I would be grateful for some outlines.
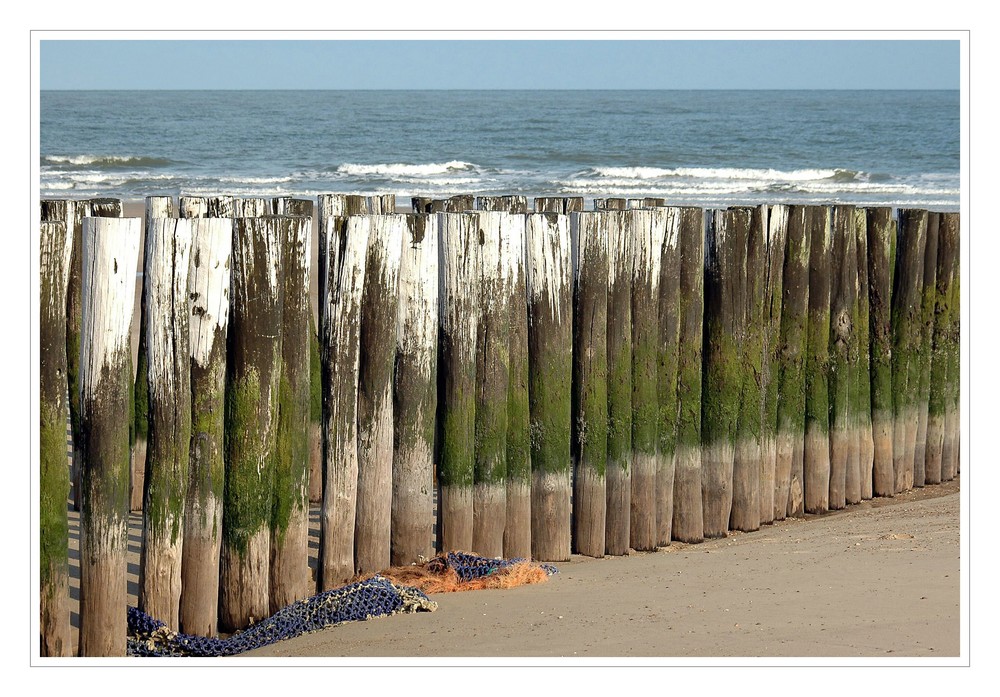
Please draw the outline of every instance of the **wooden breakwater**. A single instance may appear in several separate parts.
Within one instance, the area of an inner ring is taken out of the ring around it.
[[[123,525],[134,503],[129,479],[144,481],[140,601],[144,609],[181,631],[205,635],[238,629],[301,597],[341,585],[356,575],[451,550],[559,561],[573,553],[602,556],[715,537],[952,479],[959,469],[959,214],[906,209],[774,205],[709,211],[667,206],[657,199],[599,200],[586,212],[578,199],[535,199],[533,213],[522,196],[413,200],[414,214],[397,214],[392,199],[331,194],[311,200],[150,197],[146,221],[103,215],[123,210],[118,201],[44,201],[42,209],[42,619],[43,655],[68,655],[65,505],[70,479],[56,424],[76,397],[81,416],[72,429],[83,528],[80,655],[119,655],[124,652]],[[319,569],[310,570],[304,531],[310,498],[321,501]],[[142,359],[134,377],[127,337],[135,321],[142,321]],[[309,495],[309,452],[320,453],[315,495]],[[309,286],[319,287],[317,324],[306,307]],[[69,281],[78,256],[84,281],[76,292]],[[69,330],[75,306],[82,318],[75,345]],[[144,281],[137,298],[132,280],[141,257]],[[78,364],[78,388],[69,388],[67,364]],[[147,450],[138,457],[140,423]],[[320,406],[310,420],[310,394]]]

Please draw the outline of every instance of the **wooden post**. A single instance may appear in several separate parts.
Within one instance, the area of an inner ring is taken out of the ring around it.
[[[378,215],[396,214],[396,202],[394,194],[377,194],[367,198],[370,213]]]
[[[695,543],[703,541],[702,454],[701,444],[702,418],[702,369],[705,262],[705,211],[699,208],[681,208],[680,213],[679,242],[679,315],[677,385],[678,412],[673,505],[672,538],[682,542]]]
[[[770,524],[778,517],[777,434],[781,356],[781,325],[783,301],[783,279],[789,208],[783,205],[776,205],[769,208],[767,219],[767,242],[764,298],[762,379],[763,383],[763,401],[761,421],[760,517],[761,524]],[[781,511],[780,518],[784,518],[787,502],[787,493],[780,503]]]
[[[893,397],[891,303],[896,252],[896,224],[889,207],[867,209],[868,270],[869,274],[871,398],[874,452],[873,463],[873,495],[893,497],[895,493],[895,479],[893,465]]]
[[[768,270],[767,207],[762,206],[754,208],[732,209],[741,213],[740,225],[747,225],[745,253],[736,252],[745,257],[742,284],[742,327],[739,412],[737,418],[733,468],[733,500],[729,523],[731,529],[747,532],[759,529],[760,523],[762,454],[761,449],[762,422],[766,386],[764,382],[765,332],[765,311]]]
[[[919,417],[916,402],[920,371],[919,360],[921,301],[921,292],[923,284],[923,265],[927,235],[927,211],[918,209],[900,209],[898,213],[898,245],[892,295],[892,310],[891,314],[892,336],[893,458],[896,493],[911,490],[913,482],[914,448]]]
[[[441,531],[439,542],[442,551],[467,551],[472,549],[474,525],[473,487],[474,483],[476,404],[476,343],[479,313],[480,248],[478,234],[472,217],[463,214],[439,213],[437,219],[440,238],[440,272],[439,399],[441,440],[439,460],[439,479],[440,485],[439,512]]]
[[[230,273],[233,237],[232,219],[196,219],[191,222],[191,247],[187,294],[187,310],[189,314],[189,352],[191,407],[191,438],[189,452],[189,480],[184,512],[184,544],[182,550],[182,577],[179,616],[179,630],[187,634],[214,636],[218,623],[219,577],[225,474],[225,399],[227,352],[226,344],[230,309]]]
[[[525,258],[525,216],[518,214],[506,218],[503,232],[508,242],[501,250],[511,271],[510,292],[509,375],[507,413],[506,469],[507,479],[506,506],[507,510],[504,534],[504,558],[531,558],[531,480],[530,421],[528,390],[529,373],[528,366],[528,321]]]
[[[369,217],[355,216],[347,218],[334,215],[325,218],[325,226],[321,232],[326,239],[327,260],[319,266],[327,271],[321,287],[326,289],[321,301],[322,320],[321,359],[323,366],[323,500],[320,519],[319,591],[340,587],[355,574],[354,549],[358,472],[357,413],[361,307],[371,223]]]
[[[804,444],[806,404],[805,363],[808,347],[808,336],[811,242],[811,209],[805,206],[789,206],[787,210],[787,227],[782,284],[782,300],[778,354],[773,377],[777,382],[775,518],[779,520],[803,514]]]
[[[456,195],[443,199],[436,199],[424,197],[412,197],[411,202],[414,213],[436,213],[440,212],[459,213],[474,210],[474,197],[471,195]]]
[[[391,562],[393,566],[411,564],[421,557],[430,558],[435,553],[431,545],[435,522],[433,506],[435,423],[437,403],[438,267],[439,258],[437,216],[413,215],[406,218],[407,226],[402,239],[399,278],[399,299],[396,330],[396,363],[394,387],[394,451],[392,475],[391,544]]]
[[[287,231],[282,218],[263,217],[235,219],[233,237],[226,421],[226,466],[220,577],[219,622],[221,631],[231,633],[270,615],[269,598],[270,525],[272,506],[282,347],[281,335],[282,295],[279,279],[283,279],[282,240]]]
[[[628,207],[626,198],[594,198],[594,208],[599,211],[604,210],[626,210]]]
[[[679,332],[680,254],[679,240],[680,236],[681,209],[670,208],[663,211],[665,219],[664,235],[660,253],[660,272],[658,282],[658,319],[657,386],[658,400],[656,498],[656,546],[668,546],[672,536],[673,507],[678,411],[677,389],[678,341]]]
[[[657,197],[645,197],[640,199],[641,203],[641,207],[662,207],[666,205],[666,199]]]
[[[390,566],[390,554],[393,442],[393,378],[398,300],[399,265],[406,219],[403,215],[372,216],[361,310],[359,379],[358,384],[358,474],[357,513],[355,531],[355,570],[357,574],[378,572]]]
[[[527,215],[526,232],[526,254],[528,309],[529,402],[531,430],[532,502],[531,508],[532,557],[541,561],[565,561],[570,556],[570,473],[572,346],[572,275],[568,218],[562,214],[536,214]]]
[[[742,341],[745,330],[745,257],[750,226],[750,211],[745,208],[714,211],[707,239],[707,259],[705,267],[705,339],[702,428],[703,445],[702,462],[704,536],[709,538],[726,537],[732,511],[735,446],[740,406],[743,375]]]
[[[313,201],[309,199],[297,199],[290,196],[280,196],[271,199],[271,207],[273,215],[304,216],[310,218],[313,216]]]
[[[70,273],[67,290],[67,331],[66,335],[67,369],[71,429],[73,436],[73,466],[71,474],[74,508],[79,511],[82,494],[80,486],[83,458],[80,443],[82,439],[79,379],[81,343],[80,336],[82,321],[82,222],[84,217],[104,217],[121,218],[122,212],[120,199],[96,198],[77,202],[68,202],[66,208],[67,224],[71,224],[68,216],[73,216],[74,237]],[[130,393],[128,414],[132,414],[132,397]]]
[[[871,395],[870,326],[870,287],[868,271],[868,253],[867,210],[858,207],[854,212],[858,278],[858,353],[855,377],[858,393],[858,407],[860,411],[858,419],[858,446],[860,463],[861,493],[862,501],[873,498],[873,472],[874,450]]]
[[[310,504],[320,504],[322,500],[323,477],[322,470],[322,383],[322,368],[320,354],[319,334],[316,321],[310,312],[309,361],[310,389],[309,434],[309,468],[308,499]]]
[[[151,319],[145,327],[148,368],[141,377],[147,382],[149,423],[148,428],[149,448],[145,468],[143,495],[143,531],[140,557],[138,602],[141,610],[175,628],[179,623],[183,537],[183,514],[188,485],[190,440],[192,419],[191,404],[188,293],[188,279],[192,232],[188,220],[151,217],[147,227],[144,269],[144,303]]]
[[[608,447],[606,474],[606,553],[610,555],[625,555],[629,553],[632,479],[632,296],[633,238],[624,213],[610,211],[603,214],[602,222],[607,229],[609,251],[607,353],[608,360]]]
[[[534,208],[535,212],[549,212],[566,214],[583,211],[584,207],[584,199],[581,197],[536,197],[534,200]]]
[[[146,460],[149,410],[148,397],[148,362],[146,344],[146,335],[147,313],[145,293],[140,293],[140,310],[139,337],[134,390],[133,435],[130,470],[131,476],[130,510],[137,511],[142,510]],[[148,239],[152,223],[155,219],[176,217],[173,198],[169,196],[150,196],[145,198],[144,240]],[[146,269],[143,261],[143,274]]]
[[[961,260],[960,213],[955,212],[943,214],[939,234],[950,240],[954,255],[949,318],[949,327],[945,347],[947,358],[945,429],[942,454],[942,481],[950,481],[958,474],[960,463],[961,420],[960,416],[961,400],[961,336],[960,332],[961,316],[961,296],[960,292]]]
[[[607,311],[609,267],[607,228],[602,212],[573,213],[570,218],[574,277],[572,408],[572,453],[575,470],[573,505],[573,540],[575,553],[603,558],[605,547],[606,492],[605,479],[608,437]]]
[[[179,204],[179,213],[181,218],[199,218],[208,217],[207,213],[208,209],[208,202],[207,198],[199,196],[182,196],[178,198]]]
[[[268,199],[260,197],[253,197],[249,198],[234,199],[234,218],[248,218],[265,216],[271,213],[271,204]]]
[[[132,385],[130,339],[134,305],[136,271],[141,231],[140,218],[88,218],[83,219],[82,308],[79,381],[82,437],[80,587],[80,656],[125,656],[126,629],[126,563],[129,492],[129,418],[129,392]]]
[[[823,206],[813,206],[811,210],[811,238],[810,247],[808,345],[805,366],[805,385],[806,389],[804,461],[804,510],[808,513],[819,513],[829,510],[830,476],[829,416],[829,388],[828,384],[830,332],[830,298],[832,241],[830,208]]]
[[[858,290],[856,262],[857,258],[853,206],[833,206],[830,307],[829,360],[828,380],[829,390],[829,448],[830,472],[828,505],[831,510],[843,509],[847,503],[858,503],[860,499],[860,466],[858,449],[857,416],[859,394],[854,376],[857,368],[858,325],[857,298]]]
[[[515,195],[508,195],[504,196],[480,196],[475,198],[476,209],[484,211],[503,211],[518,214],[522,214],[527,213],[527,202],[526,197]]]
[[[42,222],[40,230],[39,285],[39,349],[40,353],[39,422],[40,497],[39,512],[40,610],[40,655],[48,657],[72,656],[69,603],[68,520],[66,503],[70,485],[66,454],[67,381],[66,376],[66,292],[72,255],[73,231],[72,202],[64,202],[63,219]]]
[[[484,556],[500,558],[503,554],[503,538],[506,516],[506,453],[509,370],[510,282],[509,256],[501,250],[507,243],[504,233],[505,221],[511,214],[495,212],[482,212],[473,217],[480,243],[479,315],[477,321],[476,358],[475,453],[473,502],[473,551]]]
[[[657,379],[659,351],[658,309],[659,297],[660,261],[666,224],[665,211],[633,209],[626,214],[626,221],[633,237],[632,322],[632,466],[630,521],[630,547],[640,551],[656,550],[657,534],[657,519],[656,504],[658,457],[657,449],[659,412]]]
[[[958,226],[954,224],[956,218],[942,213],[939,222],[935,285],[935,319],[933,327],[926,449],[925,484],[937,484],[954,475],[944,461],[944,445],[948,436],[946,431],[948,412],[953,408],[949,401],[949,381],[953,378],[949,373],[949,360],[951,352],[959,350],[951,342],[952,327],[959,309],[953,289],[958,260],[957,249]]]
[[[310,358],[311,312],[309,295],[312,216],[280,217],[283,274],[280,281],[282,298],[281,335],[281,362],[278,395],[278,412],[270,534],[270,613],[274,612],[298,600],[313,594],[308,563],[310,444]]]
[[[929,213],[923,272],[923,281],[920,291],[921,308],[920,317],[920,340],[919,349],[916,354],[919,365],[919,375],[916,399],[916,407],[918,411],[918,423],[914,454],[914,486],[923,487],[926,482],[926,453],[930,383],[931,349],[935,319],[936,281],[939,239],[940,213]]]

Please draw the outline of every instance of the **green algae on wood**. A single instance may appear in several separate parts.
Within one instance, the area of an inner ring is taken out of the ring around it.
[[[752,214],[749,209],[728,209],[713,212],[711,225],[707,233],[704,297],[704,322],[702,412],[702,483],[704,536],[710,538],[725,536],[729,527],[733,496],[733,469],[744,372],[743,344],[745,337],[745,285],[747,238],[749,234]]]
[[[392,479],[391,540],[391,564],[397,566],[414,563],[421,557],[433,557],[432,539],[435,521],[433,507],[435,424],[437,404],[438,272],[439,257],[437,217],[432,215],[407,215],[407,228],[403,231],[399,278],[399,299],[396,330],[396,358],[394,388],[394,449]]]
[[[943,456],[948,412],[954,408],[950,402],[949,380],[954,376],[949,375],[949,361],[951,353],[959,348],[952,345],[952,327],[959,309],[954,292],[954,281],[958,263],[957,246],[958,225],[954,224],[955,219],[943,214],[939,222],[935,285],[934,293],[935,297],[934,322],[931,345],[931,367],[929,379],[928,406],[928,419],[926,448],[925,484],[936,484],[942,482],[951,472],[946,470]]]
[[[191,413],[189,315],[187,303],[192,230],[189,220],[151,217],[146,228],[143,299],[146,310],[155,321],[148,321],[145,328],[146,370],[139,376],[146,382],[149,405],[148,448],[143,481],[143,529],[139,569],[139,609],[173,627],[178,626],[182,578],[183,516],[188,486]]]
[[[474,483],[473,496],[473,551],[484,556],[499,557],[503,555],[503,538],[506,516],[506,457],[509,366],[510,288],[511,275],[508,256],[502,249],[507,243],[503,225],[510,214],[499,212],[482,212],[475,215],[474,222],[480,242],[479,314],[477,321],[476,356],[476,399]]]
[[[917,355],[920,370],[917,389],[916,404],[918,411],[918,427],[915,441],[914,458],[914,487],[924,487],[926,480],[926,453],[929,404],[931,357],[931,349],[935,316],[936,282],[939,229],[941,215],[937,213],[929,213],[925,252],[923,281],[920,294],[921,304],[920,327],[920,343]]]
[[[280,217],[283,271],[280,292],[282,296],[281,341],[281,373],[279,382],[272,507],[270,523],[270,609],[272,613],[313,593],[308,562],[311,386],[310,379],[311,308],[309,299],[312,222],[311,211],[309,217]],[[293,199],[283,205],[279,210],[292,211]]]
[[[603,224],[607,227],[609,253],[608,272],[608,307],[607,348],[608,380],[607,394],[608,406],[608,434],[607,438],[605,552],[610,555],[625,555],[629,552],[630,536],[632,453],[632,275],[633,240],[623,211],[606,211]]]
[[[72,254],[73,234],[72,204],[69,202],[70,214],[59,219],[42,222],[39,233],[40,248],[39,265],[39,591],[40,656],[59,657],[72,655],[69,600],[68,519],[66,502],[70,487],[66,453],[67,382],[66,373],[66,294]]]
[[[861,499],[866,500],[873,498],[873,472],[874,450],[870,373],[871,369],[870,356],[870,287],[868,265],[867,211],[861,207],[854,210],[858,279],[858,356],[854,377],[857,387],[859,416],[858,421],[858,433],[859,467],[861,482]]]
[[[672,538],[682,542],[695,543],[703,540],[702,458],[701,441],[703,329],[704,309],[705,211],[698,208],[681,208],[680,213],[679,240],[679,275],[677,393],[678,408],[673,507]]]
[[[439,462],[441,538],[442,551],[470,550],[473,542],[473,500],[472,495],[475,465],[475,423],[476,343],[479,313],[480,249],[478,230],[471,215],[439,212],[437,219],[440,249],[440,268],[439,403],[441,436]]]
[[[658,457],[658,429],[659,423],[658,384],[659,329],[658,322],[660,263],[666,224],[666,212],[662,209],[631,209],[625,215],[633,239],[632,274],[632,464],[630,520],[630,547],[642,551],[655,551],[657,540],[656,485]]]
[[[873,495],[893,497],[895,493],[895,479],[893,465],[893,400],[891,311],[896,242],[896,223],[889,207],[867,208],[868,275],[869,285],[869,344],[871,399],[873,442]]]
[[[765,263],[766,271],[764,294],[762,382],[760,485],[760,523],[771,523],[779,516],[776,503],[778,491],[777,476],[777,416],[779,399],[777,374],[780,363],[780,336],[783,300],[783,278],[788,219],[788,207],[783,205],[769,206],[767,217],[767,246]],[[787,498],[781,502],[781,518],[783,518],[787,503]]]
[[[919,355],[921,334],[921,292],[923,285],[923,266],[927,236],[927,211],[920,209],[901,209],[897,211],[898,223],[898,237],[892,295],[891,325],[892,331],[893,461],[896,494],[909,490],[913,487],[914,447],[919,419],[917,401],[920,371]]]
[[[529,399],[532,482],[531,497],[532,558],[542,561],[565,561],[570,555],[570,473],[572,346],[572,276],[568,217],[553,213],[535,213],[527,216],[525,241],[528,308]]]
[[[189,351],[191,406],[191,439],[189,451],[189,475],[184,514],[184,544],[182,550],[182,590],[179,612],[179,632],[202,636],[215,636],[218,623],[219,572],[225,475],[225,402],[227,339],[230,301],[230,279],[233,223],[231,219],[200,218],[191,221],[192,241],[188,281]]]
[[[80,368],[81,460],[80,639],[79,656],[124,656],[126,647],[126,563],[129,495],[129,396],[133,380],[129,342],[134,309],[135,283],[142,219],[91,217],[83,220],[82,309]]]
[[[953,249],[952,276],[949,299],[949,321],[943,338],[943,359],[947,362],[942,399],[944,406],[944,431],[942,451],[942,481],[950,481],[958,474],[960,463],[961,420],[960,415],[961,369],[961,254],[960,213],[942,213],[939,235],[950,241],[950,245]]]
[[[227,362],[226,415],[226,467],[220,578],[219,623],[221,631],[237,631],[270,614],[269,599],[270,527],[272,511],[282,345],[281,338],[282,297],[280,280],[283,274],[281,218],[269,217],[235,219],[233,234],[229,350]]]
[[[576,553],[594,557],[603,557],[605,548],[606,494],[605,477],[607,458],[608,414],[607,330],[608,280],[608,233],[605,215],[595,212],[573,213],[570,218],[574,275],[573,315],[572,436],[571,452],[575,467],[573,506],[573,548]]]
[[[679,239],[681,208],[668,208],[664,210],[665,225],[660,254],[660,272],[658,284],[658,317],[657,398],[658,402],[656,496],[656,546],[667,546],[672,538],[673,506],[678,409],[677,378],[679,322],[680,254]]]
[[[788,206],[784,264],[782,278],[782,302],[777,357],[772,377],[777,383],[776,436],[776,473],[775,518],[779,520],[803,514],[803,499],[805,412],[806,395],[805,384],[805,360],[808,348],[809,268],[811,253],[811,211],[806,206]]]

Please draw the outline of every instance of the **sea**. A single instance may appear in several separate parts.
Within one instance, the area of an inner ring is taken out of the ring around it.
[[[445,197],[453,194],[600,197],[663,197],[668,204],[713,207],[767,203],[828,203],[958,210],[960,193],[960,91],[588,91],[555,89],[526,91],[41,91],[39,191],[42,198],[116,197],[135,201],[151,195],[315,196],[320,193],[395,193],[399,204],[407,204],[409,196]]]

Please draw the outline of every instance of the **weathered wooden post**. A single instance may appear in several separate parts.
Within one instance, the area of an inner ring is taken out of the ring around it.
[[[662,207],[666,205],[666,199],[658,197],[645,197],[640,200],[640,207]]]
[[[782,297],[779,345],[773,379],[777,380],[776,473],[775,518],[781,520],[789,516],[800,516],[803,512],[804,446],[806,405],[805,362],[808,349],[808,336],[811,242],[811,209],[805,206],[789,206],[787,210],[787,227],[782,284]]]
[[[473,551],[487,557],[500,557],[503,553],[503,536],[506,518],[506,453],[508,390],[509,378],[510,276],[509,257],[501,250],[507,243],[504,233],[504,221],[510,214],[494,212],[480,212],[472,218],[480,243],[479,314],[477,320],[476,358],[475,453],[473,501]]]
[[[946,471],[943,457],[948,413],[952,406],[949,402],[949,383],[953,377],[949,373],[950,352],[958,350],[951,343],[952,326],[959,309],[953,289],[958,260],[957,249],[958,226],[954,224],[955,218],[943,213],[939,222],[935,285],[935,316],[932,339],[931,363],[926,450],[925,484],[937,484],[954,475],[950,470]]]
[[[607,352],[608,360],[608,449],[606,471],[606,554],[618,556],[629,554],[632,479],[632,299],[633,238],[623,212],[606,212],[601,220],[607,229],[609,252]]]
[[[271,214],[271,204],[268,199],[260,197],[249,197],[249,198],[234,199],[233,212],[233,218],[248,218],[265,216]]]
[[[74,231],[73,253],[67,290],[67,326],[66,341],[71,431],[73,435],[73,468],[71,473],[74,507],[79,511],[82,495],[80,484],[83,457],[79,444],[82,438],[79,380],[80,336],[82,321],[82,222],[84,217],[105,217],[120,218],[122,214],[121,200],[109,198],[96,198],[75,202],[68,202],[65,208],[67,224],[71,223],[68,216],[72,215]],[[132,398],[130,394],[129,401],[129,414],[131,414]]]
[[[818,513],[827,511],[829,507],[830,479],[829,416],[829,385],[828,381],[829,361],[831,264],[832,242],[830,208],[823,206],[815,206],[811,208],[810,223],[811,236],[810,247],[808,343],[805,365],[805,426],[803,491],[805,513]]]
[[[830,317],[828,382],[829,388],[829,448],[830,472],[828,505],[831,510],[843,509],[848,503],[860,502],[860,474],[856,417],[858,396],[855,381],[858,330],[857,299],[858,291],[853,206],[834,206],[832,221],[832,253],[830,275]]]
[[[310,356],[311,312],[309,296],[312,214],[307,217],[280,217],[283,274],[279,282],[282,296],[281,337],[281,353],[273,493],[270,523],[270,613],[312,594],[308,562],[310,441]]]
[[[208,202],[207,198],[199,196],[185,196],[183,195],[178,197],[179,209],[179,214],[181,218],[199,218],[208,217]]]
[[[914,487],[924,487],[926,480],[926,452],[930,383],[931,351],[935,318],[936,283],[939,229],[941,215],[937,213],[928,213],[928,222],[922,285],[920,289],[920,340],[919,349],[916,354],[919,365],[919,375],[916,399],[916,407],[918,411],[918,423],[914,454]]]
[[[333,215],[326,218],[321,234],[326,238],[327,261],[319,266],[326,270],[321,286],[325,291],[321,299],[321,358],[323,365],[323,499],[320,518],[319,591],[340,587],[355,574],[354,549],[358,472],[357,413],[361,307],[371,223],[369,217],[355,216],[347,218]]]
[[[630,547],[640,551],[655,551],[657,539],[657,520],[656,503],[658,459],[657,447],[659,414],[657,381],[659,349],[658,311],[660,264],[666,221],[665,211],[632,209],[625,216],[633,238],[632,297],[632,463],[630,523]]]
[[[626,198],[594,198],[594,207],[596,211],[609,210],[626,210],[628,207]]]
[[[479,315],[480,251],[478,232],[471,216],[440,212],[437,216],[440,248],[440,269],[439,400],[441,439],[439,461],[439,477],[440,487],[439,512],[441,531],[439,538],[442,551],[467,551],[472,549],[474,522],[473,488],[474,482],[476,403],[476,341]]]
[[[534,200],[534,208],[535,212],[546,212],[566,214],[583,211],[584,207],[584,201],[583,197],[536,197]]]
[[[40,605],[40,655],[50,657],[72,656],[70,624],[67,497],[71,486],[66,455],[67,380],[66,375],[66,292],[72,255],[73,229],[72,203],[66,201],[71,212],[57,220],[42,222],[40,229],[39,284],[39,349],[40,353],[39,424],[40,496],[39,517]]]
[[[320,350],[318,324],[310,312],[309,361],[310,389],[309,434],[309,472],[308,495],[310,504],[320,504],[322,500],[323,477],[322,470],[322,435],[321,431],[322,415],[322,366],[320,356]]]
[[[270,614],[269,601],[270,524],[273,504],[274,462],[277,439],[282,346],[281,335],[282,297],[280,281],[283,277],[282,240],[287,233],[285,219],[273,217],[235,219],[233,238],[226,422],[226,466],[220,577],[219,622],[221,631],[230,632],[244,628]]]
[[[672,536],[674,483],[678,412],[677,389],[678,342],[679,330],[680,258],[679,235],[681,220],[681,210],[677,208],[664,209],[665,222],[664,235],[660,252],[660,273],[658,281],[658,315],[657,390],[658,394],[656,500],[656,546],[668,546]]]
[[[355,569],[358,574],[381,571],[390,565],[390,551],[393,444],[393,371],[395,354],[399,269],[403,235],[407,223],[404,215],[372,216],[361,310],[360,357],[358,388],[358,474],[357,513],[355,531]]]
[[[893,286],[891,319],[892,331],[893,455],[893,464],[896,493],[910,490],[913,485],[914,450],[918,420],[916,400],[920,373],[919,359],[921,303],[921,292],[923,285],[923,265],[927,235],[927,211],[919,209],[899,209],[898,214],[898,233],[897,254]]]
[[[868,271],[867,210],[857,207],[854,212],[858,278],[858,354],[855,381],[857,385],[859,414],[858,421],[858,446],[860,463],[861,497],[864,501],[873,497],[873,472],[874,450],[871,393],[870,328],[870,287]]]
[[[748,209],[715,210],[707,237],[707,258],[705,268],[705,349],[703,358],[702,467],[702,484],[705,538],[726,537],[732,511],[735,447],[743,374],[743,358],[741,354],[744,335],[746,254],[751,214]]]
[[[368,198],[368,206],[372,214],[381,215],[396,214],[396,205],[395,194],[376,194]]]
[[[403,232],[399,276],[399,299],[396,330],[396,362],[394,388],[394,451],[392,475],[391,532],[391,562],[393,566],[410,564],[422,557],[431,558],[434,552],[431,546],[435,523],[433,507],[435,425],[437,402],[438,274],[439,259],[437,217],[426,215],[406,216],[406,228]]]
[[[82,437],[80,587],[80,656],[124,656],[126,631],[126,561],[129,495],[129,419],[121,417],[130,413],[129,395],[132,383],[130,339],[134,305],[136,271],[141,233],[140,218],[106,218],[90,217],[83,220],[82,311],[79,382]]]
[[[314,207],[312,199],[298,199],[291,196],[280,196],[271,199],[271,208],[274,215],[302,216],[310,218],[313,216],[313,209]]]
[[[412,197],[411,203],[414,213],[436,213],[440,212],[459,213],[474,210],[474,197],[471,195],[456,195],[443,199],[436,199],[424,197]]]
[[[607,311],[609,267],[607,228],[600,212],[573,213],[570,218],[574,277],[572,408],[572,453],[575,470],[573,505],[573,535],[574,549],[577,553],[602,558],[605,548],[606,491],[605,481],[608,437]]]
[[[531,439],[532,493],[531,520],[533,558],[542,561],[563,561],[570,557],[570,495],[570,441],[572,358],[572,276],[568,217],[564,215],[537,213],[526,216],[526,255],[528,306],[529,398]]]
[[[731,529],[747,532],[760,529],[761,450],[762,422],[766,386],[764,382],[765,336],[765,311],[768,268],[767,207],[732,209],[742,212],[740,225],[747,225],[745,252],[737,251],[738,255],[743,256],[742,303],[742,332],[739,409],[737,419],[733,466],[733,500],[729,523]]]
[[[190,265],[188,278],[189,354],[191,405],[191,438],[189,450],[189,477],[184,512],[184,544],[182,550],[182,577],[179,616],[179,630],[187,634],[214,636],[218,623],[219,578],[225,475],[225,397],[233,224],[231,219],[192,219]]]
[[[133,428],[132,433],[130,510],[137,511],[142,509],[144,492],[144,481],[146,462],[149,410],[148,395],[148,362],[146,344],[146,330],[147,318],[146,297],[144,291],[140,296],[140,313],[139,336],[134,393]],[[164,218],[176,218],[174,203],[172,196],[150,196],[145,198],[144,240],[149,238],[152,220]],[[143,260],[143,274],[145,268]]]
[[[504,558],[531,558],[531,478],[530,419],[528,389],[529,374],[528,365],[528,318],[525,261],[525,234],[526,216],[515,213],[506,219],[503,231],[507,243],[501,250],[511,271],[510,291],[509,374],[508,388],[506,453],[507,461],[506,523],[504,533]]]
[[[891,302],[896,253],[896,224],[889,207],[867,208],[868,271],[869,275],[871,398],[874,451],[873,462],[873,495],[893,497],[895,493],[895,481],[893,459],[893,398]]]
[[[942,214],[939,236],[943,235],[952,243],[954,256],[949,317],[949,327],[945,347],[947,358],[945,429],[942,454],[942,481],[950,481],[958,474],[960,463],[961,420],[960,416],[961,402],[961,296],[960,291],[961,259],[960,214],[956,212]]]
[[[140,556],[138,601],[140,609],[171,627],[178,627],[182,577],[181,573],[184,523],[183,516],[188,484],[190,439],[192,426],[189,339],[188,282],[192,232],[189,221],[169,218],[151,218],[147,226],[144,269],[144,303],[150,319],[146,325],[145,347],[148,368],[142,376],[147,382],[148,406],[148,457],[145,463],[143,495],[143,532]]]
[[[789,209],[782,204],[769,207],[767,219],[767,232],[766,273],[764,296],[763,340],[764,354],[762,368],[762,378],[764,385],[761,424],[760,515],[760,523],[770,525],[778,516],[777,508],[778,492],[777,463],[777,430],[779,403],[779,384],[781,361],[781,325],[783,301],[783,280]],[[787,496],[781,502],[781,518],[783,518],[787,504]]]
[[[475,203],[476,209],[484,211],[503,211],[516,214],[523,214],[528,212],[527,207],[527,200],[525,196],[513,195],[506,195],[502,196],[482,196],[476,197]]]
[[[677,387],[678,408],[674,487],[672,537],[680,542],[695,543],[703,541],[702,456],[701,442],[702,420],[702,370],[705,261],[705,211],[699,208],[681,208],[680,213],[679,242],[679,313]]]

